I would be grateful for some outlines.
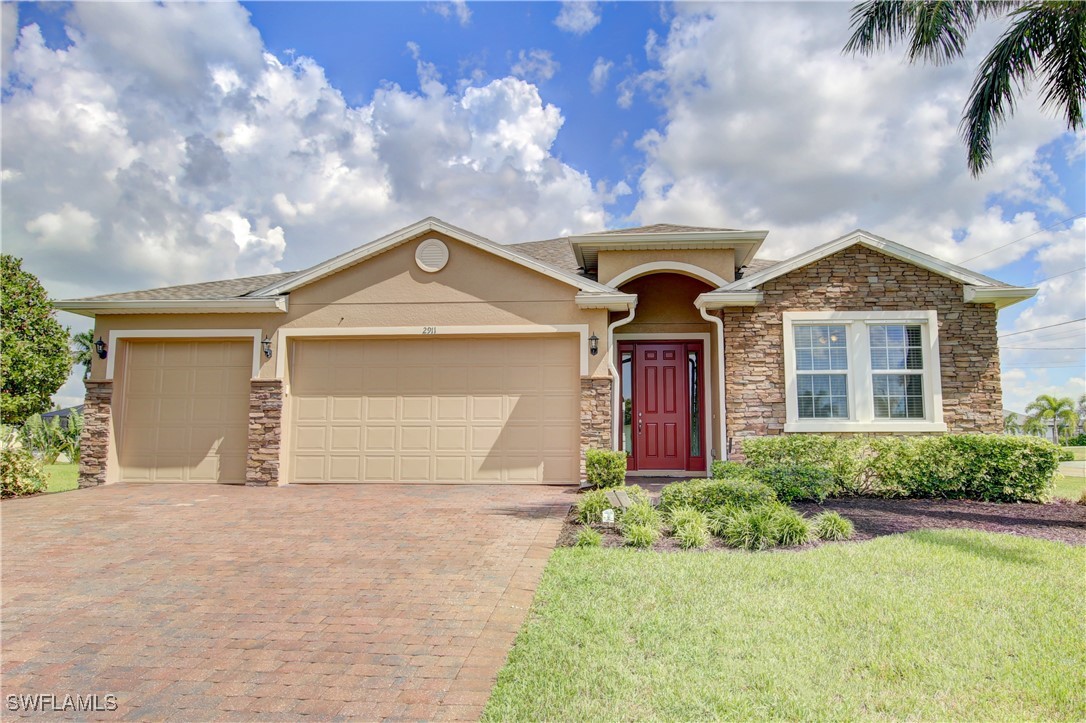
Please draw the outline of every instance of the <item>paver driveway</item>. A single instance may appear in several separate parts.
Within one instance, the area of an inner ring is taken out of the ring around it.
[[[300,716],[429,719],[476,719],[523,619],[573,493],[569,488],[496,486],[292,486],[271,489],[201,485],[117,485],[2,503],[2,689],[6,709],[8,694],[56,694],[117,695],[118,710],[101,716],[132,719],[296,719]]]

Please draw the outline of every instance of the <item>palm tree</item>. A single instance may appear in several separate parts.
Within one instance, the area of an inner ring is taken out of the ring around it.
[[[1034,416],[1027,416],[1023,425],[1023,432],[1028,435],[1035,436],[1045,436],[1047,431],[1045,423],[1041,418]]]
[[[84,368],[84,379],[89,378],[92,359],[93,341],[93,329],[83,332],[72,335],[73,351],[73,365],[83,364]]]
[[[1078,400],[1076,412],[1079,418],[1081,431],[1086,433],[1086,394],[1082,394]]]
[[[1017,413],[1010,412],[1003,420],[1003,429],[1005,434],[1017,435],[1022,432],[1022,426]]]
[[[1047,427],[1051,424],[1052,432],[1052,441],[1058,444],[1060,428],[1074,427],[1077,423],[1077,416],[1074,410],[1074,403],[1070,397],[1057,398],[1051,395],[1039,395],[1035,400],[1026,406],[1026,413],[1038,419]]]
[[[1016,98],[1026,91],[1031,80],[1040,77],[1042,106],[1057,109],[1065,116],[1068,128],[1075,131],[1084,126],[1082,105],[1086,98],[1086,3],[1050,0],[1019,2],[973,0],[867,0],[852,7],[851,34],[843,52],[871,54],[904,39],[909,45],[907,56],[910,62],[948,63],[963,55],[967,39],[980,20],[1004,15],[1011,23],[978,68],[959,129],[967,148],[968,168],[977,177],[992,160],[992,135],[1014,110]]]

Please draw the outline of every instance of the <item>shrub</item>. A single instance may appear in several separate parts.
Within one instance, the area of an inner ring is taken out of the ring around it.
[[[727,504],[716,508],[707,513],[708,526],[711,533],[717,536],[723,536],[725,528],[730,520],[745,509],[731,504]]]
[[[814,531],[817,538],[826,541],[841,541],[851,539],[854,533],[854,527],[851,521],[835,512],[825,512],[816,516],[813,520]]]
[[[627,454],[622,451],[595,449],[588,449],[585,453],[587,482],[597,487],[605,488],[624,486],[627,466]]]
[[[813,532],[810,521],[798,512],[784,504],[779,503],[775,506],[773,524],[774,522],[773,535],[776,543],[785,546],[795,546],[805,544],[813,539]]]
[[[577,503],[577,520],[584,524],[598,523],[602,521],[602,512],[615,506],[606,498],[606,490],[599,489],[588,491],[582,494],[581,498]],[[633,502],[651,506],[648,493],[639,486],[632,485],[622,487]],[[616,522],[620,520],[623,512],[615,507]]]
[[[27,448],[8,446],[0,450],[0,496],[6,498],[32,494],[44,491],[48,485],[42,465]]]
[[[749,509],[740,510],[728,520],[724,527],[722,537],[725,543],[730,546],[753,551],[767,549],[775,544],[775,509],[767,504]]]
[[[600,547],[602,540],[602,535],[598,532],[590,527],[584,526],[579,532],[575,545],[582,548],[593,547]]]
[[[596,523],[601,521],[603,510],[613,507],[607,499],[604,490],[593,490],[584,493],[581,498],[577,503],[577,517],[578,521],[584,524]]]
[[[620,525],[623,530],[628,527],[648,527],[658,532],[662,526],[661,514],[647,502],[638,502],[623,511],[620,522]]]
[[[706,514],[691,507],[682,506],[672,509],[669,514],[673,535],[679,542],[680,546],[687,549],[704,547],[708,544],[710,537],[709,521]]]
[[[845,437],[811,434],[791,434],[743,439],[742,449],[750,468],[762,468],[779,465],[809,465],[822,468],[832,473],[837,488],[832,494],[845,493],[855,494],[862,491],[866,483],[865,474],[865,460],[867,448],[867,438],[860,436]]]
[[[640,548],[647,548],[652,546],[657,540],[660,534],[658,529],[647,525],[633,524],[623,528],[623,536],[627,545]]]
[[[1082,505],[1086,505],[1086,490],[1084,490],[1077,501],[1076,504]]]
[[[798,501],[812,501],[821,502],[836,490],[837,484],[833,474],[827,469],[807,464],[778,464],[756,469],[756,475],[758,480],[773,490],[780,501],[787,503]]]
[[[1061,462],[1074,461],[1074,454],[1072,450],[1068,449],[1059,449],[1059,461]]]
[[[681,506],[688,506],[703,512],[708,512],[720,506],[730,504],[740,507],[751,507],[773,501],[775,497],[773,490],[756,480],[736,478],[719,480],[704,479],[673,483],[664,487],[660,495],[660,506],[664,511]]]
[[[1086,433],[1081,433],[1079,434],[1065,439],[1061,444],[1065,446],[1071,446],[1075,447],[1080,446],[1086,446]]]
[[[703,519],[700,524],[688,523],[674,529],[674,536],[677,540],[683,549],[698,549],[706,547],[710,541],[710,532],[706,521]]]
[[[837,486],[830,494],[856,493],[880,497],[944,497],[997,502],[1042,501],[1050,490],[1059,460],[1058,447],[1048,441],[1034,437],[972,434],[917,437],[838,438],[799,434],[747,439],[742,444],[752,469],[763,470],[780,465],[810,465],[827,470],[833,475]]]
[[[717,460],[712,462],[710,469],[710,477],[713,479],[725,479],[737,477],[749,477],[750,473],[750,469],[744,464],[732,461]]]

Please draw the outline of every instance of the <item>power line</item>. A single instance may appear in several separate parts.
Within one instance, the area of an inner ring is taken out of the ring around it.
[[[989,250],[977,255],[961,261],[959,265],[963,265],[968,262],[1009,246],[1021,241],[1032,237],[1062,225],[1070,221],[1086,216],[1086,212],[1084,212],[1068,218],[1032,233],[1002,245]]]
[[[1062,351],[1069,350],[1082,350],[1086,351],[1086,347],[1015,347],[1003,346],[1002,349],[1025,350],[1037,351],[1052,350]]]
[[[1002,368],[1029,369],[1041,369],[1064,368],[1086,368],[1086,365],[1079,363],[1073,363],[1071,364],[1056,364],[1034,365],[1001,365]]]
[[[1024,330],[1000,335],[996,338],[1002,338],[1019,335],[1050,328],[1057,327],[1079,322],[1086,321],[1086,317],[1082,317],[1077,319],[1039,327],[1032,329]]]
[[[1086,269],[1086,265],[1072,270],[1060,273],[1032,283],[1039,285],[1050,280],[1057,278]]]

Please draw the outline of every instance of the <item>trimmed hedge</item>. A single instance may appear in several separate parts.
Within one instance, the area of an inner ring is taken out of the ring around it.
[[[710,477],[713,479],[726,479],[738,477],[750,477],[751,471],[744,463],[731,461],[717,460],[712,462],[710,469]]]
[[[705,479],[697,479],[669,484],[661,490],[659,505],[660,509],[665,511],[685,506],[707,513],[718,507],[729,505],[742,508],[747,508],[777,500],[773,490],[764,484],[752,479],[734,478],[721,480]]]
[[[596,449],[589,449],[585,451],[586,473],[587,482],[599,488],[607,488],[624,486],[627,468],[627,456],[625,452],[619,451]]]
[[[833,477],[839,487],[830,494],[852,493],[878,497],[951,498],[996,502],[1042,501],[1049,496],[1059,461],[1059,448],[1050,442],[1036,437],[964,434],[916,437],[860,437],[840,438],[821,435],[784,435],[743,440],[743,450],[756,473],[782,464],[807,465],[823,469]]]
[[[757,479],[772,489],[781,502],[789,503],[799,501],[808,501],[821,502],[836,492],[838,488],[837,481],[832,472],[824,468],[808,464],[778,464],[754,470]]]

